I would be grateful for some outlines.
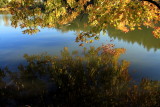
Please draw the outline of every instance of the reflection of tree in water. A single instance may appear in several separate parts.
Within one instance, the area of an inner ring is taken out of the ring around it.
[[[125,40],[125,41],[133,43],[137,42],[138,44],[142,45],[149,50],[153,48],[155,50],[159,49],[160,48],[159,39],[157,39],[151,36],[152,34],[151,35],[152,30],[144,27],[141,28],[144,30],[136,30],[131,32],[125,33],[122,32],[115,29],[111,27],[108,27],[107,29],[107,33],[108,31],[110,37],[112,37]],[[54,27],[60,31],[64,32],[73,31],[77,32],[77,37],[76,41],[86,42],[87,38],[89,43],[91,38],[89,38],[85,35],[83,35],[83,38],[80,38],[80,33],[87,34],[85,33],[96,35],[91,39],[95,39],[95,40],[99,39],[99,31],[97,31],[94,27],[90,26],[89,27],[88,21],[88,16],[87,14],[83,14],[79,16],[76,19],[69,23],[65,25],[56,25],[58,26]]]
[[[4,22],[4,26],[9,26],[10,24],[10,18],[12,17],[6,14],[2,14],[4,15],[0,16],[0,21]]]
[[[3,21],[5,22],[5,26],[9,26],[9,18],[10,20],[9,16],[5,15],[3,17]]]
[[[138,30],[136,27],[136,30],[126,33],[122,32],[121,31],[116,29],[112,27],[108,27],[107,30],[107,32],[110,37],[117,38],[120,40],[122,40],[126,41],[130,43],[135,43],[135,42],[139,44],[140,45],[144,46],[144,48],[148,49],[146,50],[154,49],[156,51],[158,49],[160,49],[160,40],[155,38],[152,35],[151,37],[152,33],[152,29],[151,28],[147,28],[143,26],[142,29],[144,30]],[[92,26],[89,26],[87,22],[88,22],[88,18],[86,14],[84,15],[82,17],[82,15],[78,17],[72,22],[69,25],[57,27],[56,29],[61,30],[59,31],[65,32],[70,31],[83,32],[83,34],[87,33],[90,34],[94,34],[95,36],[94,35],[95,41],[97,36],[99,37],[99,34],[97,34],[96,30],[93,30]],[[85,37],[85,40],[88,38],[87,36],[83,35],[84,38],[80,39],[80,35],[77,35],[78,41],[82,41],[83,43]],[[94,31],[90,31],[91,30],[92,30]],[[76,33],[79,34],[81,33]]]
[[[60,25],[56,27],[54,27],[62,32],[66,32],[73,31],[78,32],[82,31],[85,32],[89,32],[92,28],[93,27],[89,26],[88,21],[88,15],[86,14],[82,14],[78,16],[77,15],[76,19],[75,19],[71,22],[65,25]]]
[[[46,54],[29,56],[28,55],[24,55],[28,63],[27,65],[19,65],[19,72],[11,72],[6,69],[1,69],[0,76],[0,98],[1,106],[23,106],[27,105],[32,106],[91,106],[152,106],[160,106],[159,100],[160,92],[159,87],[160,89],[159,83],[155,81],[151,81],[144,79],[138,84],[134,84],[128,72],[128,62],[125,61],[119,62],[118,61],[119,56],[125,52],[125,49],[114,49],[112,44],[104,45],[96,49],[92,47],[87,51],[84,47],[83,56],[79,56],[77,51],[74,51],[70,54],[67,47],[61,52],[61,57],[50,56]],[[6,80],[11,82],[5,82]]]
[[[128,33],[124,33],[115,29],[110,27],[109,29],[108,27],[108,32],[109,36],[114,38],[114,39],[118,38],[116,39],[126,41],[129,43],[133,43],[131,44],[135,43],[139,43],[137,44],[141,45],[148,50],[153,49],[156,51],[158,49],[160,49],[160,40],[155,38],[149,35],[152,35],[152,30],[148,28],[144,28],[146,27],[142,28],[145,30],[143,31],[144,30],[140,31],[136,30]]]
[[[46,27],[51,28],[55,28],[63,32],[70,31],[75,31],[77,35],[76,42],[82,42],[79,46],[83,46],[83,42],[89,43],[93,43],[93,40],[98,40],[101,31],[105,33],[110,30],[110,26],[120,30],[124,32],[134,31],[135,34],[131,33],[126,33],[125,35],[131,35],[123,39],[128,39],[128,41],[137,42],[144,45],[148,50],[154,47],[155,50],[159,48],[159,41],[149,36],[154,34],[155,37],[158,38],[160,29],[158,24],[159,20],[159,10],[156,6],[152,5],[147,2],[142,2],[135,0],[136,1],[125,0],[120,2],[119,0],[109,1],[104,0],[100,2],[98,1],[93,3],[89,3],[90,0],[87,1],[83,0],[77,0],[79,1],[72,0],[72,2],[68,0],[64,2],[60,1],[55,1],[49,0],[44,2],[36,3],[29,1],[22,1],[22,3],[14,2],[10,3],[11,8],[11,12],[13,16],[11,20],[12,22],[12,26],[15,27],[19,26],[24,29],[23,33],[33,34],[39,32],[39,27],[45,28]],[[146,26],[154,29],[153,34],[149,33],[147,37],[144,37],[144,35],[136,34],[142,32],[137,30],[137,28],[146,30],[143,26]],[[146,42],[149,38],[150,42]],[[85,5],[87,7],[84,9]]]

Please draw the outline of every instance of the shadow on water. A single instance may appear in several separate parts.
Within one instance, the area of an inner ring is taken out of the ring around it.
[[[132,77],[128,74],[128,70],[129,62],[122,60],[120,63],[118,60],[121,54],[125,53],[125,49],[121,48],[112,48],[115,46],[113,44],[109,44],[96,48],[92,47],[88,50],[84,47],[83,55],[79,55],[78,51],[69,52],[66,46],[62,52],[60,57],[52,56],[47,54],[35,55],[30,56],[26,54],[24,56],[28,64],[26,65],[18,65],[19,72],[12,72],[6,68],[0,70],[0,101],[1,106],[56,106],[60,107],[81,106],[140,106],[160,106],[159,100],[160,92],[160,85],[158,81],[152,81],[145,79],[138,83],[132,80]]]

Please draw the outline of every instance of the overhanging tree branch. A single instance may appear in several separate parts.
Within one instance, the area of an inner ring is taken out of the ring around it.
[[[140,0],[142,1],[146,1],[151,3],[158,7],[160,10],[160,4],[155,1],[151,0]]]

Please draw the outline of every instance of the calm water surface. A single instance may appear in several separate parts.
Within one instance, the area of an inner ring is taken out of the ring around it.
[[[23,56],[26,53],[30,55],[34,54],[38,54],[46,52],[52,55],[59,55],[60,51],[65,47],[69,47],[69,51],[75,50],[79,50],[80,52],[83,48],[78,46],[80,44],[75,42],[76,34],[73,29],[66,30],[65,32],[62,30],[43,28],[45,29],[39,29],[42,31],[32,36],[26,34],[22,34],[23,29],[19,28],[14,28],[10,26],[10,20],[11,16],[9,15],[2,15],[1,13],[0,18],[0,66],[3,67],[7,66],[11,69],[16,69],[17,65],[21,63],[25,63]],[[85,47],[95,46],[96,47],[100,46],[104,44],[110,43],[110,40],[114,40],[111,43],[115,44],[117,48],[123,48],[127,49],[126,54],[122,55],[121,59],[124,59],[130,62],[131,64],[129,69],[135,79],[138,79],[142,77],[146,77],[150,78],[154,80],[160,80],[160,39],[157,39],[153,37],[151,29],[143,28],[143,30],[136,30],[125,34],[120,31],[110,28],[109,27],[107,35],[106,33],[106,35],[101,34],[100,39],[90,44],[85,44]],[[73,25],[68,25],[68,29],[69,28]],[[135,73],[131,71],[133,71],[138,71]]]

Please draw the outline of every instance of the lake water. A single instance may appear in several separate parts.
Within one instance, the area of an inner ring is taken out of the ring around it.
[[[10,21],[11,15],[5,15],[1,14],[0,17],[0,67],[3,67],[7,66],[11,69],[16,69],[17,65],[21,63],[25,63],[23,56],[26,53],[30,55],[34,54],[38,54],[46,52],[52,55],[59,55],[60,51],[65,47],[69,47],[70,51],[74,50],[78,50],[80,51],[84,48],[79,46],[80,43],[76,43],[75,41],[76,37],[76,33],[74,29],[60,30],[52,28],[48,28],[40,29],[40,32],[36,34],[32,35],[22,34],[22,29],[18,27],[19,28],[14,28],[10,25]],[[127,33],[123,33],[120,31],[116,30],[112,28],[108,28],[108,34],[104,35],[101,32],[100,40],[98,40],[94,42],[89,44],[85,44],[85,47],[95,46],[96,47],[100,46],[103,44],[112,43],[116,45],[116,47],[120,48],[124,48],[127,50],[125,54],[121,56],[121,59],[124,59],[130,62],[130,69],[129,67],[130,72],[134,77],[135,79],[139,79],[142,77],[147,77],[153,80],[160,80],[160,39],[158,39],[154,38],[152,34],[152,30],[148,28],[143,28],[143,30],[137,30]],[[68,29],[69,28],[73,25],[68,25]],[[111,43],[110,40],[114,40]],[[137,71],[135,72],[132,71]]]

